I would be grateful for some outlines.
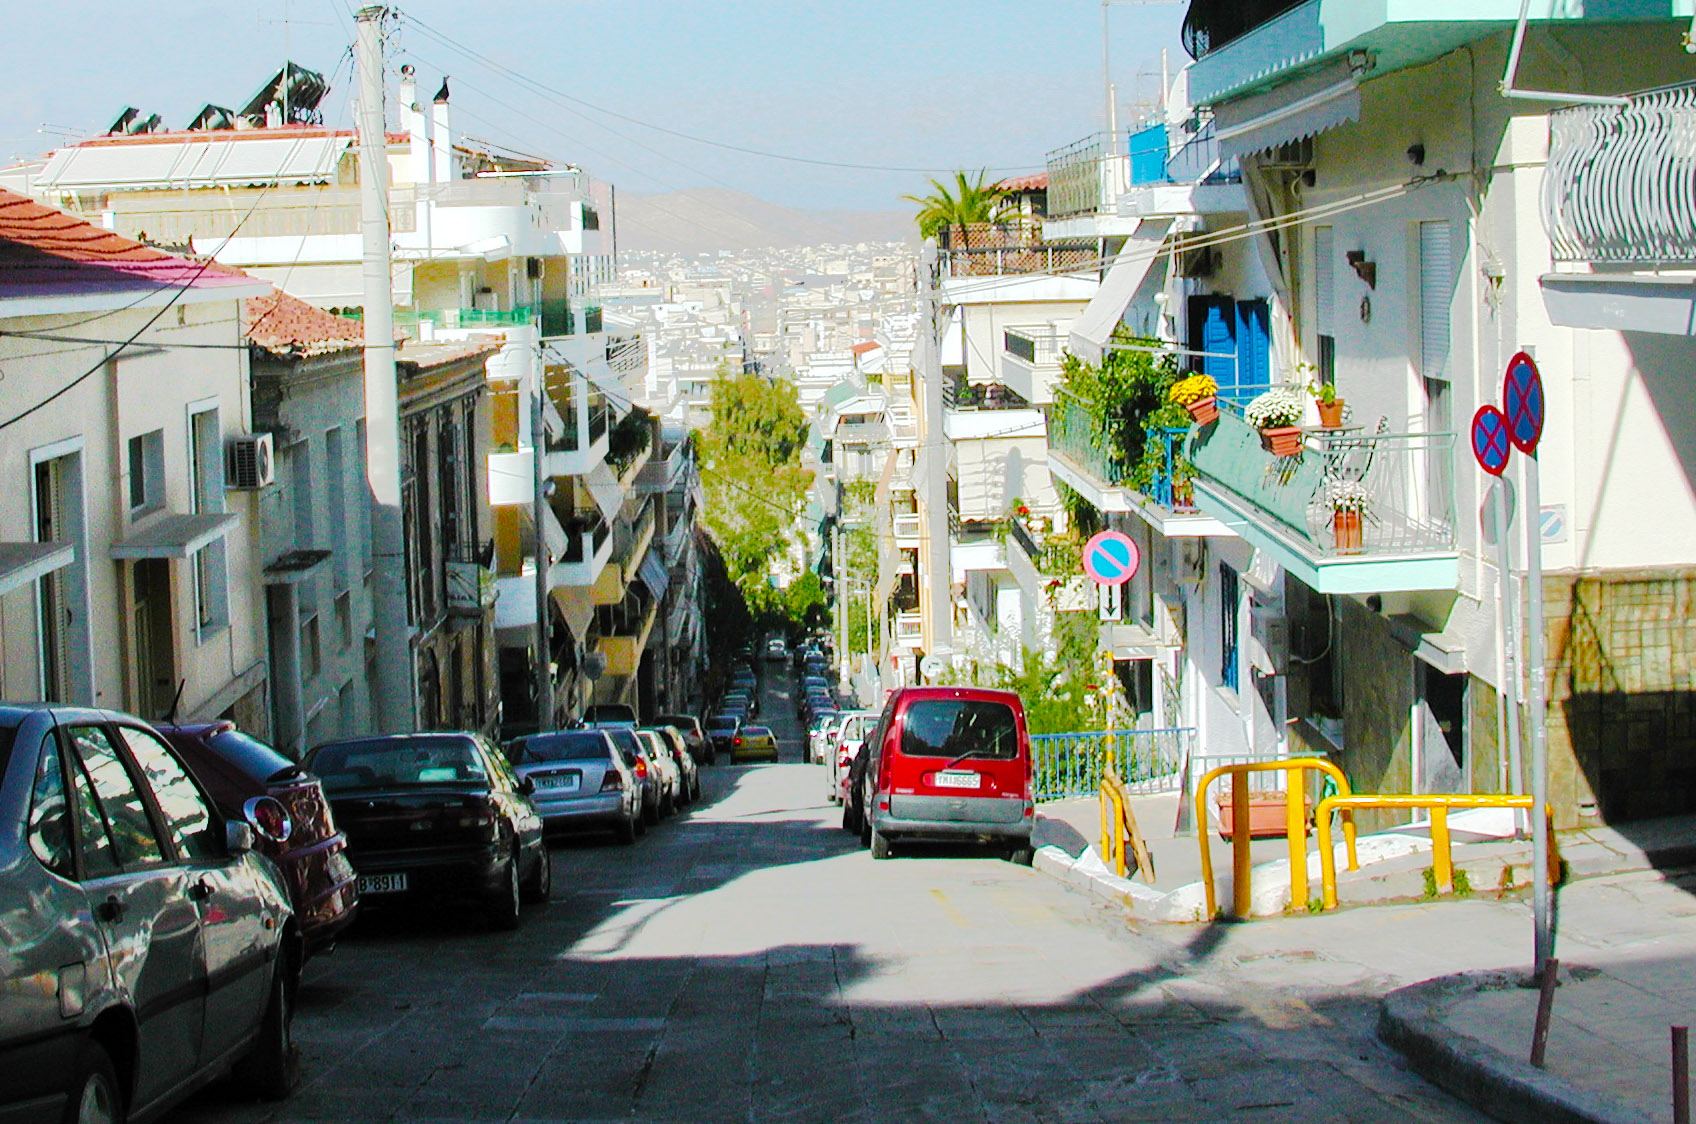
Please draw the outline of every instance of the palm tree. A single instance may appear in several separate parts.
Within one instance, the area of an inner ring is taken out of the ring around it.
[[[906,195],[902,198],[920,205],[921,209],[916,217],[921,236],[926,238],[939,237],[946,231],[956,227],[969,228],[969,224],[998,222],[1006,216],[1009,193],[1000,184],[987,182],[987,169],[981,169],[972,180],[964,171],[956,171],[953,190],[941,181],[931,180],[932,194],[924,196]]]

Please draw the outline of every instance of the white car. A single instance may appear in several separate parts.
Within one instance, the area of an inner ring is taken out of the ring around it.
[[[789,660],[789,654],[786,643],[781,637],[773,637],[766,642],[765,657],[768,662],[782,662]]]
[[[864,740],[875,724],[878,716],[870,711],[852,711],[843,713],[831,727],[825,745],[825,766],[828,801],[835,803],[841,799],[850,767]]]

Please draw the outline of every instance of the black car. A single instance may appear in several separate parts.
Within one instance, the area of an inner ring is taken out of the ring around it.
[[[474,899],[482,903],[492,928],[512,929],[520,923],[520,901],[546,902],[551,889],[551,864],[544,840],[542,820],[530,798],[534,783],[517,779],[502,753],[478,733],[446,732],[363,738],[326,743],[313,749],[302,763],[320,778],[338,823],[346,832],[363,908],[410,896]]]
[[[729,754],[733,747],[735,739],[744,723],[742,716],[723,714],[718,714],[708,718],[705,724],[705,733],[711,744],[714,756],[720,753]]]

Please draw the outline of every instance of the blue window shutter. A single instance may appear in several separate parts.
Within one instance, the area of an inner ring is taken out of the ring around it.
[[[1204,297],[1203,317],[1199,342],[1201,351],[1211,353],[1202,362],[1202,370],[1222,386],[1237,383],[1236,362],[1218,355],[1237,352],[1234,303],[1230,297]]]
[[[1269,307],[1265,300],[1239,302],[1236,307],[1239,381],[1244,388],[1263,388],[1270,385]]]

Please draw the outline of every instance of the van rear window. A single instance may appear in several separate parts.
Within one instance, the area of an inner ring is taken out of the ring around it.
[[[988,759],[1012,759],[1018,755],[1018,740],[1014,713],[1008,705],[993,702],[933,699],[916,701],[907,709],[902,722],[901,753],[905,756],[955,759],[964,756]]]

